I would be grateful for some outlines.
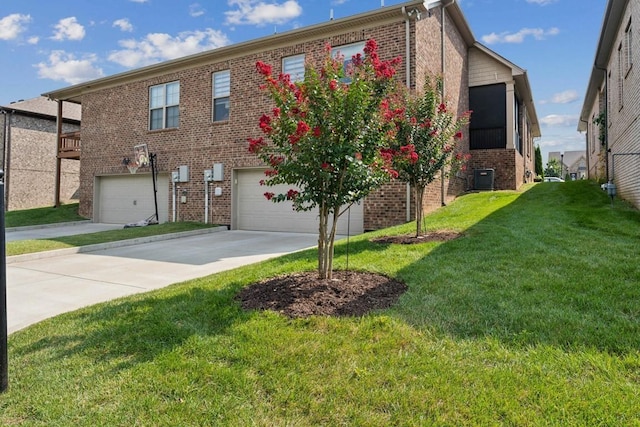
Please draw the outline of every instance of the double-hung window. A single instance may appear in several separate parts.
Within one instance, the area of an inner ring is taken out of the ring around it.
[[[221,121],[225,121],[229,119],[230,88],[230,73],[229,69],[224,71],[213,73],[213,122]]]
[[[365,42],[358,42],[360,43],[355,43],[332,48],[332,57],[338,59],[343,59],[343,66],[346,77],[341,80],[345,83],[350,83],[352,78],[348,76],[349,72],[350,65],[353,61],[353,57],[359,54],[364,57],[364,52]]]
[[[149,129],[153,130],[171,128],[177,128],[179,125],[179,109],[180,87],[179,81],[153,86],[149,88]]]
[[[284,74],[288,74],[290,77],[290,81],[295,83],[304,80],[305,68],[305,55],[303,54],[298,55],[286,57],[282,59],[282,69]]]

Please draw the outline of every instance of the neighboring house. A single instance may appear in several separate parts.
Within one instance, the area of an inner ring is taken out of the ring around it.
[[[587,159],[585,151],[566,151],[564,152],[550,152],[548,156],[548,161],[556,160],[561,168],[561,178],[570,177],[570,179],[587,179]]]
[[[0,137],[2,141],[1,152],[5,186],[5,210],[17,210],[56,205],[60,202],[77,201],[77,194],[79,187],[79,151],[64,161],[58,157],[58,125],[57,121],[59,104],[44,97],[18,101],[6,106],[0,106]],[[80,131],[81,107],[74,104],[64,103],[64,114],[60,123],[62,133],[73,133]]]
[[[494,169],[496,189],[517,189],[524,183],[533,181],[535,177],[535,157],[534,138],[541,136],[540,129],[526,71],[500,56],[479,43],[475,43],[474,47],[470,49],[470,76],[469,80],[470,108],[473,112],[470,127],[470,147],[472,158],[470,165],[476,172],[485,168]],[[479,175],[475,172],[474,179]]]
[[[634,31],[640,18],[640,0],[609,0],[606,6],[605,15],[596,51],[595,58],[580,118],[578,130],[586,133],[586,142],[588,177],[595,180],[610,181],[616,184],[618,194],[640,209],[640,107],[640,70],[636,69],[640,61],[640,37],[634,36]]]
[[[471,168],[442,181],[436,181],[427,189],[425,206],[430,209],[440,206],[473,187],[473,168],[494,169],[496,189],[514,189],[527,180],[527,171],[534,171],[533,137],[540,135],[526,72],[476,42],[458,4],[450,1],[431,10],[426,9],[425,2],[415,0],[357,15],[225,47],[127,72],[47,93],[48,98],[82,104],[83,113],[80,212],[96,221],[122,223],[150,218],[154,211],[154,187],[149,167],[140,167],[135,174],[129,174],[126,162],[134,158],[134,146],[146,145],[158,170],[156,191],[159,221],[194,220],[230,225],[232,229],[251,229],[318,232],[316,214],[292,212],[290,204],[272,204],[263,197],[265,189],[259,185],[266,166],[248,151],[247,138],[259,136],[258,118],[273,107],[269,97],[259,91],[261,77],[254,68],[257,60],[273,64],[275,73],[288,73],[295,78],[304,71],[304,64],[319,61],[327,43],[347,56],[362,51],[365,41],[372,38],[378,42],[381,58],[390,59],[400,55],[404,59],[396,74],[411,88],[422,88],[425,74],[444,74],[444,96],[449,106],[460,115],[470,110],[470,97],[483,113],[471,118],[472,137],[478,143],[469,150],[468,128],[461,149],[472,154]],[[415,209],[410,189],[397,181],[387,185],[353,208],[341,225],[340,233],[377,229],[412,220]],[[489,87],[490,103],[482,103],[482,87]],[[205,179],[206,170],[214,171],[211,181]],[[499,112],[492,114],[488,107],[496,105]]]

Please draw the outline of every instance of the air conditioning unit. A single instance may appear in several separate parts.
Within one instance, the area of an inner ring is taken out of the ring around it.
[[[474,189],[481,191],[494,191],[494,169],[474,169]]]

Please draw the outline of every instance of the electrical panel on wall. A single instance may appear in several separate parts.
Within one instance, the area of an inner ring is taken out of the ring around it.
[[[215,163],[214,162],[212,171],[213,173],[213,181],[223,181],[224,179],[224,168],[222,163]]]
[[[178,182],[184,183],[189,181],[189,167],[186,165],[182,165],[178,167],[178,170],[179,178]]]

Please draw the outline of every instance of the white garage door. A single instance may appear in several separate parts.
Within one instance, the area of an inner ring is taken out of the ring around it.
[[[96,222],[123,224],[141,221],[155,215],[155,208],[153,186],[151,174],[135,174],[99,177],[96,182],[95,209],[94,214]],[[168,222],[168,186],[169,178],[167,174],[158,174],[157,179],[157,194],[159,223]]]
[[[267,200],[264,196],[264,192],[284,193],[292,187],[286,185],[271,187],[260,186],[258,182],[264,178],[264,170],[250,169],[252,170],[241,170],[236,172],[237,183],[236,188],[236,228],[246,230],[275,231],[313,233],[318,233],[318,217],[317,210],[305,212],[297,212],[293,210],[292,203],[288,201],[277,203]],[[344,235],[348,233],[352,235],[363,233],[363,204],[351,206],[350,216],[346,213],[341,216],[338,226],[338,233]],[[350,228],[348,223],[350,217]]]

